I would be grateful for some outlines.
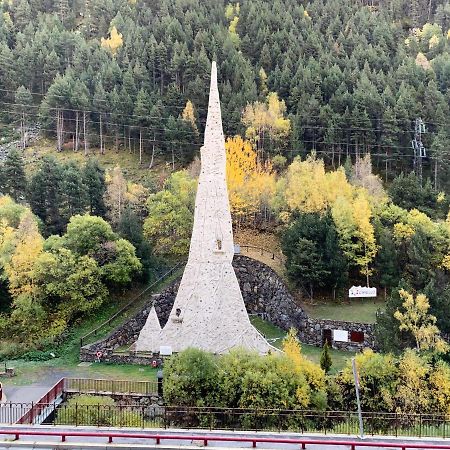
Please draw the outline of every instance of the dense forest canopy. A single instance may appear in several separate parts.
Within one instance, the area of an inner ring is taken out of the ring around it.
[[[371,152],[376,170],[388,179],[403,171],[414,169],[414,151],[411,144],[417,130],[424,131],[417,139],[424,147],[427,158],[417,158],[416,169],[423,165],[424,176],[432,177],[435,189],[447,189],[448,167],[450,76],[450,3],[445,0],[403,0],[383,1],[315,0],[309,3],[292,0],[246,0],[236,3],[213,0],[85,0],[3,0],[0,4],[0,99],[3,121],[20,124],[22,130],[39,121],[43,132],[57,137],[56,146],[88,150],[89,146],[121,148],[138,145],[141,153],[163,154],[174,165],[189,162],[198,148],[206,113],[207,89],[211,59],[219,62],[224,125],[228,135],[250,133],[242,114],[247,105],[263,104],[270,93],[276,92],[291,123],[282,135],[275,136],[256,118],[252,124],[263,156],[281,153],[288,157],[314,150],[330,164],[339,165],[346,157]]]

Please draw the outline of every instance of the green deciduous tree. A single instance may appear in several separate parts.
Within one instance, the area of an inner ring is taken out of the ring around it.
[[[193,223],[195,196],[197,181],[191,178],[187,171],[181,171],[173,174],[165,184],[164,190],[150,196],[147,203],[149,215],[144,224],[144,235],[154,246],[155,252],[164,255],[183,255],[188,252]]]

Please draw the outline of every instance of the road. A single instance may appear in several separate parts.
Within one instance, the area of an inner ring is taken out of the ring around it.
[[[95,433],[94,437],[68,437],[66,443],[61,443],[59,437],[26,436],[15,442],[22,448],[41,448],[48,449],[63,448],[67,444],[73,449],[116,449],[120,448],[129,449],[137,445],[137,448],[160,448],[165,450],[178,449],[190,450],[205,446],[202,440],[194,441],[182,437],[196,435],[194,436],[213,438],[218,436],[237,437],[246,437],[251,438],[258,437],[271,438],[312,439],[350,441],[359,441],[355,436],[351,437],[316,435],[307,436],[293,433],[235,432],[176,430],[139,430],[112,428],[78,427],[57,427],[41,426],[37,427],[21,426],[20,430],[74,431]],[[441,441],[423,440],[417,441],[405,439],[399,440],[393,438],[378,438],[374,440],[367,438],[362,442],[380,442],[381,439],[385,442],[396,443],[400,447],[402,443],[412,444],[416,443],[436,445],[442,444],[450,446],[450,441]],[[208,446],[211,450],[215,448],[221,449],[252,448],[252,443],[219,442],[209,441]],[[152,434],[157,433],[162,436],[169,434],[180,436],[181,440],[175,441],[161,439],[160,445],[156,446],[154,440],[139,438],[143,433]],[[109,431],[132,433],[137,437],[133,439],[115,438],[112,445],[108,445],[106,435]],[[288,444],[258,443],[257,448],[266,449],[300,449],[298,444]],[[308,444],[306,448],[313,450],[340,450],[349,449],[349,446],[341,445],[329,445],[322,444]],[[0,430],[13,429],[18,429],[18,427],[0,427]],[[377,446],[371,448],[383,450],[389,447]],[[0,443],[1,450],[11,447]],[[365,447],[356,447],[357,450]]]

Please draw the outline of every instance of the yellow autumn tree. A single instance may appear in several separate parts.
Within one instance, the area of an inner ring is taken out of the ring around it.
[[[193,104],[190,100],[188,100],[184,109],[182,113],[182,120],[189,124],[192,128],[194,130],[198,133],[198,129],[196,123],[196,119],[195,108]]]
[[[246,127],[246,137],[255,145],[260,158],[264,159],[269,152],[274,148],[283,148],[286,144],[291,131],[291,123],[289,119],[285,117],[286,111],[286,106],[284,101],[280,100],[277,93],[273,92],[268,94],[265,104],[258,101],[247,105],[243,113],[242,121]]]
[[[292,210],[297,210],[308,213],[315,212],[323,212],[334,204],[338,197],[352,198],[353,189],[346,179],[345,172],[341,169],[331,172],[326,173],[323,160],[317,159],[315,155],[311,154],[303,162],[297,157],[289,167],[286,176],[285,192],[284,193],[287,206]]]
[[[439,361],[429,374],[430,396],[433,402],[433,410],[440,414],[450,414],[450,367],[442,361]]]
[[[115,25],[111,29],[109,38],[101,38],[101,46],[107,50],[109,50],[113,56],[115,56],[119,48],[122,47],[123,43],[123,34],[119,33]]]
[[[254,218],[256,214],[260,214],[263,219],[267,219],[269,212],[269,204],[275,190],[275,175],[272,170],[271,166],[267,163],[263,164],[257,161],[257,155],[250,142],[243,139],[239,136],[227,139],[226,144],[226,170],[231,210],[234,218],[238,226],[242,225],[245,221],[249,222]]]
[[[15,236],[16,244],[11,259],[5,268],[9,282],[9,290],[12,296],[16,298],[22,295],[26,295],[33,296],[35,288],[33,281],[33,275],[34,263],[43,250],[43,239],[39,231],[35,220],[31,213],[23,216]]]
[[[377,251],[374,229],[371,220],[372,212],[366,194],[364,190],[357,190],[353,198],[341,196],[337,198],[331,209],[334,222],[338,231],[340,246],[347,258],[357,266],[358,266],[361,274],[366,276],[367,286],[369,286],[369,277],[372,272],[370,265],[376,255]]]
[[[301,345],[297,336],[297,330],[291,327],[282,344],[282,349],[288,359],[292,362],[297,373],[304,376],[311,390],[317,392],[325,390],[325,373],[318,364],[316,364],[304,356],[301,351]],[[302,390],[296,394],[299,399],[307,400],[304,397],[307,393]]]
[[[403,331],[409,331],[415,339],[417,351],[429,350],[433,350],[439,353],[444,353],[448,351],[448,345],[440,336],[440,332],[436,324],[437,320],[436,317],[428,313],[430,306],[428,298],[423,294],[419,294],[415,297],[404,289],[398,290],[403,302],[403,311],[398,310],[394,313],[394,317],[400,322],[399,329]]]

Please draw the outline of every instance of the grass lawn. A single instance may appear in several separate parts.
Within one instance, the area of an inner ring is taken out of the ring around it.
[[[375,323],[376,319],[376,311],[381,308],[383,308],[385,304],[384,300],[360,299],[354,299],[354,300],[342,302],[318,302],[314,304],[307,302],[302,303],[302,306],[309,316],[315,318],[328,319],[357,322],[362,323]]]
[[[281,349],[282,347],[282,342],[287,333],[283,330],[257,316],[251,316],[251,322],[266,338],[274,347]],[[330,373],[332,374],[337,372],[343,368],[346,364],[347,359],[353,357],[355,353],[342,351],[341,350],[329,349],[333,364]],[[316,363],[319,363],[322,349],[318,347],[302,343],[301,346],[303,354]]]

